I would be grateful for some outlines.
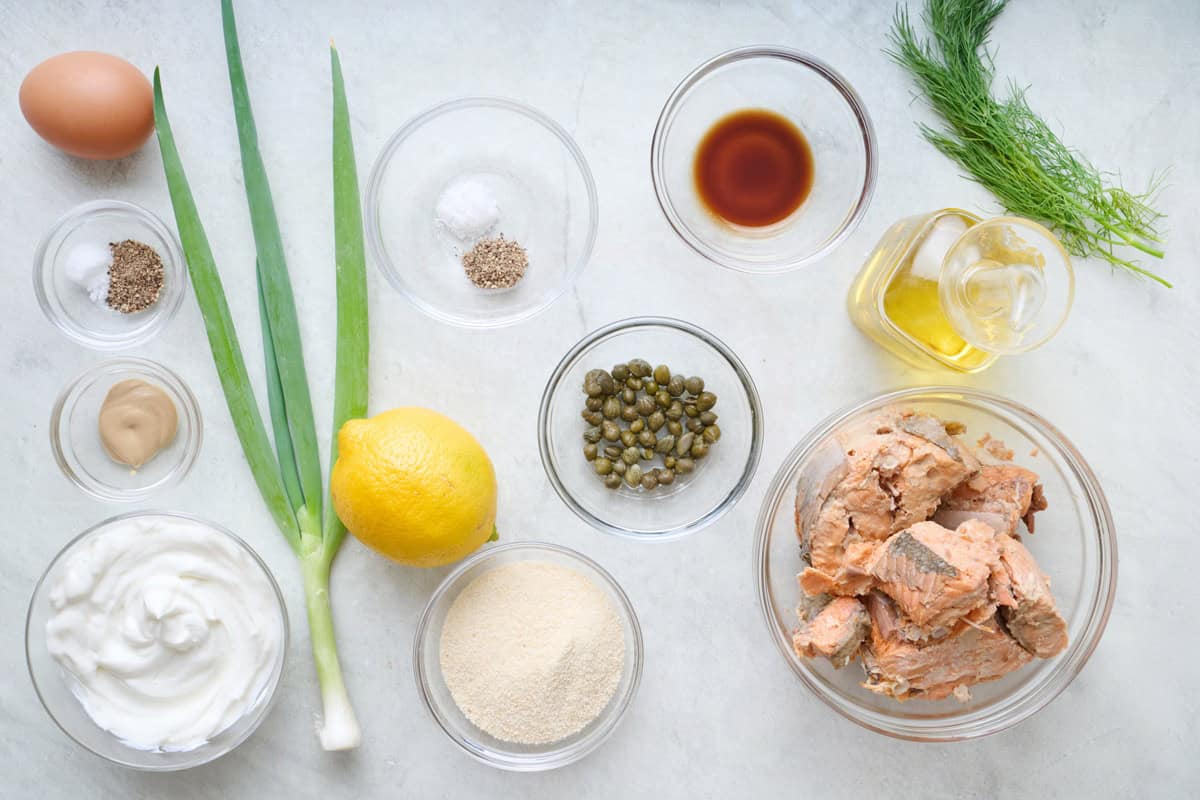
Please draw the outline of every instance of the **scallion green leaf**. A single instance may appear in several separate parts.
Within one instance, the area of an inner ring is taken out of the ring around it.
[[[220,277],[180,159],[164,103],[160,75],[156,68],[154,75],[154,105],[156,129],[171,201],[193,288],[204,319],[206,331],[219,377],[236,432],[255,481],[276,523],[294,549],[300,551],[300,534],[296,517],[289,502],[244,362]]]

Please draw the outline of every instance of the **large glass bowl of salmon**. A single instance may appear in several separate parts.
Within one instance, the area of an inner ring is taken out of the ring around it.
[[[881,395],[830,417],[819,425],[792,450],[773,479],[759,515],[755,544],[755,577],[763,613],[773,644],[802,683],[835,711],[866,728],[894,737],[920,741],[957,741],[990,735],[1026,720],[1057,697],[1082,670],[1105,629],[1116,589],[1117,553],[1114,525],[1104,493],[1086,461],[1062,433],[1032,410],[999,396],[961,387],[927,387],[902,390]],[[867,677],[858,658],[837,669],[825,658],[800,658],[793,648],[793,632],[798,625],[797,607],[803,596],[796,579],[805,567],[796,528],[797,487],[821,482],[843,455],[837,436],[881,414],[905,410],[963,424],[965,431],[957,438],[973,443],[986,436],[1004,443],[1015,465],[1037,472],[1048,507],[1037,514],[1036,531],[1021,538],[1049,580],[1057,608],[1067,627],[1067,648],[1051,658],[1036,658],[1000,678],[969,686],[969,698],[909,699],[903,701],[865,688]]]

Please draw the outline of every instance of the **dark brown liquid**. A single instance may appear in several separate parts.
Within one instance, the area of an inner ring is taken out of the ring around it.
[[[784,220],[801,205],[812,188],[814,173],[811,150],[801,131],[786,118],[767,110],[749,109],[731,114],[718,121],[706,134],[698,147],[694,164],[694,179],[700,199],[713,213],[733,224],[751,227],[762,227]]]

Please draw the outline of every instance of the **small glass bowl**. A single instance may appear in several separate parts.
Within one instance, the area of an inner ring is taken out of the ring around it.
[[[601,531],[634,538],[662,540],[693,533],[715,522],[740,500],[756,471],[762,448],[763,414],[757,390],[745,366],[729,347],[707,331],[674,318],[640,317],[618,321],[588,334],[568,351],[555,369],[543,394],[538,419],[540,455],[547,474],[558,495],[577,515]],[[609,369],[634,358],[648,359],[652,365],[667,364],[673,372],[703,377],[706,391],[714,392],[719,400],[714,408],[722,436],[690,475],[678,475],[673,485],[648,492],[623,485],[616,490],[608,489],[583,455],[583,434],[588,425],[581,417],[586,397],[582,390],[584,375],[593,368]]]
[[[25,629],[26,662],[36,694],[53,722],[75,743],[98,756],[118,765],[144,771],[163,772],[183,770],[202,765],[229,753],[252,735],[272,707],[286,658],[290,636],[286,607],[279,587],[269,569],[256,552],[242,539],[224,527],[192,515],[167,511],[141,511],[116,516],[89,528],[66,544],[53,559],[35,586],[28,610]],[[49,593],[63,571],[70,556],[90,540],[112,526],[130,519],[143,519],[165,517],[190,520],[232,540],[252,557],[273,589],[282,628],[282,641],[270,680],[252,706],[242,718],[200,747],[185,751],[148,751],[131,747],[94,723],[72,692],[68,676],[47,649],[45,633],[51,610]]]
[[[143,500],[158,491],[179,483],[187,474],[199,453],[202,437],[202,422],[198,402],[182,379],[164,366],[146,359],[128,357],[109,360],[87,370],[70,382],[60,394],[52,410],[49,428],[54,458],[65,476],[84,491],[102,500],[118,502],[134,502]],[[162,389],[174,403],[178,419],[176,437],[169,445],[136,470],[113,460],[104,449],[99,434],[99,412],[108,392],[114,384],[127,379],[139,379]]]
[[[841,715],[875,732],[913,741],[957,741],[987,736],[1020,723],[1050,703],[1078,674],[1099,642],[1111,611],[1117,580],[1117,542],[1111,514],[1099,482],[1080,454],[1061,432],[1028,408],[990,393],[959,387],[930,387],[901,390],[882,395],[826,419],[801,441],[785,460],[770,486],[759,515],[755,541],[755,580],[764,617],[774,644],[804,685]],[[822,478],[844,461],[844,454],[836,439],[840,431],[862,424],[886,407],[911,409],[965,424],[968,442],[989,433],[1015,452],[1014,462],[1039,474],[1049,506],[1037,516],[1037,533],[1023,539],[1050,580],[1057,606],[1068,625],[1070,642],[1067,650],[1053,659],[1038,659],[997,680],[970,687],[971,699],[965,704],[951,698],[935,701],[915,699],[902,702],[863,689],[863,671],[857,660],[837,671],[824,659],[798,659],[791,646],[791,632],[796,627],[797,574],[803,569],[795,527],[795,503],[798,484],[819,485]]]
[[[558,124],[534,108],[503,98],[469,97],[440,104],[409,121],[391,137],[372,168],[366,191],[366,230],[372,257],[394,288],[434,319],[468,327],[485,328],[509,325],[534,317],[569,290],[590,257],[597,233],[597,191],[587,161],[570,135]],[[507,289],[479,289],[467,277],[460,259],[475,243],[459,240],[436,221],[436,205],[443,190],[465,179],[482,183],[497,197],[501,220],[486,236],[501,235],[526,247],[530,263],[521,281]]]
[[[36,296],[45,316],[72,340],[97,351],[126,349],[147,341],[163,330],[179,309],[186,291],[187,275],[181,248],[175,235],[157,216],[136,204],[115,200],[99,200],[78,205],[57,221],[39,243],[34,260],[33,279]],[[94,243],[103,246],[126,239],[141,241],[154,249],[163,260],[164,282],[158,301],[141,312],[124,314],[92,301],[85,290],[71,282],[66,274],[66,263],[73,248],[80,243]]]
[[[676,87],[662,110],[652,139],[651,172],[657,199],[672,228],[694,250],[719,265],[742,272],[764,274],[785,272],[816,261],[841,243],[859,223],[871,199],[876,178],[877,148],[872,124],[861,99],[847,81],[829,65],[805,53],[780,47],[757,46],[728,51],[699,66]],[[798,209],[784,221],[762,228],[741,227],[719,218],[704,206],[695,187],[694,160],[700,141],[717,122],[731,113],[752,108],[772,111],[791,121],[805,136],[813,156],[814,180],[810,193]]]
[[[630,601],[613,577],[591,559],[566,547],[540,542],[515,542],[486,548],[461,564],[443,580],[431,597],[419,621],[414,638],[414,667],[416,680],[423,702],[438,724],[452,740],[475,759],[491,766],[512,771],[528,772],[550,770],[578,761],[601,745],[614,731],[629,707],[639,685],[643,666],[643,644],[640,626]],[[581,573],[593,581],[609,598],[620,620],[624,634],[625,660],[623,672],[613,696],[604,710],[581,731],[563,740],[545,745],[521,745],[497,739],[474,725],[457,706],[441,674],[440,661],[440,642],[446,615],[458,594],[480,575],[500,565],[518,561],[539,561],[563,565]]]

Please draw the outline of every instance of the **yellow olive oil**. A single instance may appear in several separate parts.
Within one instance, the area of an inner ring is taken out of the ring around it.
[[[851,288],[847,306],[851,318],[861,330],[886,349],[916,366],[929,367],[933,361],[959,371],[976,372],[990,365],[997,356],[970,345],[954,329],[941,307],[938,277],[927,269],[914,269],[914,256],[939,219],[956,217],[962,220],[964,229],[981,221],[979,217],[959,209],[945,209],[936,212],[903,219],[889,229],[869,256]]]

